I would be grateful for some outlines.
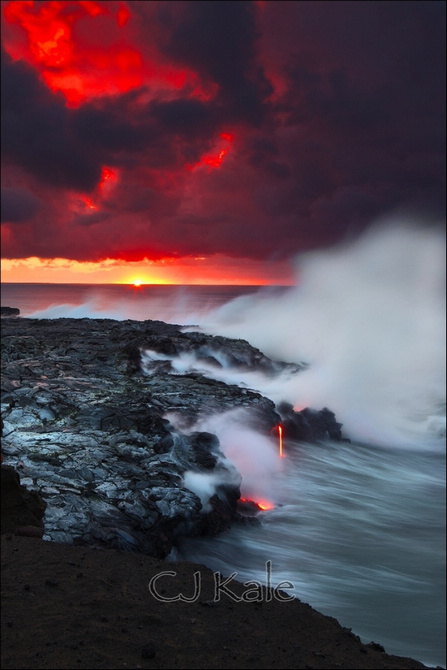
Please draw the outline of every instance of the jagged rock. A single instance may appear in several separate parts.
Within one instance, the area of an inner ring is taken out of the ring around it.
[[[20,319],[5,319],[2,342],[2,390],[3,447],[6,461],[19,471],[22,483],[46,502],[44,539],[103,547],[116,547],[164,558],[184,535],[217,534],[241,517],[238,508],[240,477],[221,451],[216,435],[194,431],[194,423],[204,416],[237,408],[249,410],[249,418],[258,431],[268,433],[281,420],[273,402],[254,391],[206,377],[209,367],[229,366],[259,370],[271,376],[287,368],[292,375],[303,367],[272,361],[245,341],[182,331],[181,326],[155,321],[116,321],[109,319]],[[315,422],[313,415],[305,416],[308,438],[336,434],[337,423],[323,410]],[[192,475],[208,483],[205,497],[189,483]],[[284,413],[283,420],[297,429],[298,424],[293,409]],[[182,357],[187,357],[193,368],[182,370]],[[174,428],[170,415],[182,418]]]
[[[190,444],[195,453],[196,463],[206,470],[212,470],[217,466],[218,462],[217,456],[214,452],[219,448],[219,441],[215,435],[207,432],[198,432],[190,435]]]
[[[281,416],[281,420],[285,433],[292,439],[302,441],[313,442],[328,438],[336,442],[345,441],[349,441],[342,437],[342,424],[338,423],[334,413],[326,408],[318,411],[308,408],[296,412],[290,404],[284,402],[279,405],[278,410]]]

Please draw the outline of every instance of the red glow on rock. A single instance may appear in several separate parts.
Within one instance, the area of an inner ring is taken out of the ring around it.
[[[267,511],[271,509],[274,509],[274,505],[271,503],[267,501],[258,501],[257,504],[260,509],[264,511]]]
[[[267,511],[271,509],[274,509],[274,504],[269,501],[265,500],[258,500],[256,501],[248,498],[242,497],[238,500],[242,503],[256,507],[260,510],[265,511]]]

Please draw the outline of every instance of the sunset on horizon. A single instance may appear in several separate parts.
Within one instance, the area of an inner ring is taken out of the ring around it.
[[[295,255],[353,239],[374,220],[402,208],[437,216],[444,208],[443,146],[444,120],[443,2],[185,2],[65,1],[23,2],[2,1],[2,278],[4,282],[131,283],[136,276],[144,283],[287,285],[295,282],[293,267]]]

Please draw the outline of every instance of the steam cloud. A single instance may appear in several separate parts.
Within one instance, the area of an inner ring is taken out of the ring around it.
[[[212,313],[202,325],[205,331],[246,339],[272,358],[296,362],[305,361],[310,364],[308,369],[288,379],[261,384],[259,389],[277,402],[285,399],[299,408],[328,406],[344,424],[344,431],[353,438],[374,443],[402,443],[402,432],[408,436],[404,441],[409,444],[427,434],[445,432],[445,235],[436,228],[422,228],[402,220],[378,224],[353,243],[336,247],[328,251],[307,254],[297,259],[297,285],[281,294],[265,292],[236,299]]]
[[[224,463],[227,469],[221,473],[215,472],[211,474],[190,472],[184,474],[184,485],[198,495],[205,509],[210,497],[215,493],[219,484],[241,484],[241,497],[259,502],[264,501],[275,503],[277,476],[281,473],[282,464],[279,457],[277,441],[273,438],[249,427],[253,422],[249,409],[238,408],[219,414],[203,417],[187,429],[180,416],[170,413],[166,416],[172,424],[186,433],[201,431],[211,432],[218,437],[221,449],[226,459]]]

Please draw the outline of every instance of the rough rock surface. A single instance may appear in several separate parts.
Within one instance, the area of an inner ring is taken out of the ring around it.
[[[46,504],[44,539],[102,547],[122,548],[165,558],[181,535],[217,534],[236,521],[244,521],[238,510],[240,476],[220,451],[218,439],[208,433],[194,432],[187,435],[174,428],[165,417],[168,412],[178,414],[189,428],[201,416],[236,408],[247,408],[258,430],[268,432],[282,420],[273,403],[255,391],[205,377],[201,366],[253,369],[273,376],[286,367],[298,374],[301,367],[272,361],[245,341],[181,331],[181,327],[157,321],[116,321],[108,319],[4,319],[2,326],[2,409],[4,462],[17,468],[23,486],[40,494]],[[282,411],[298,439],[301,424],[303,439],[340,436],[339,424],[328,410],[301,418],[287,405]],[[220,482],[206,505],[182,480],[187,471],[213,475]],[[186,356],[194,363],[189,372],[178,373],[174,363]]]

